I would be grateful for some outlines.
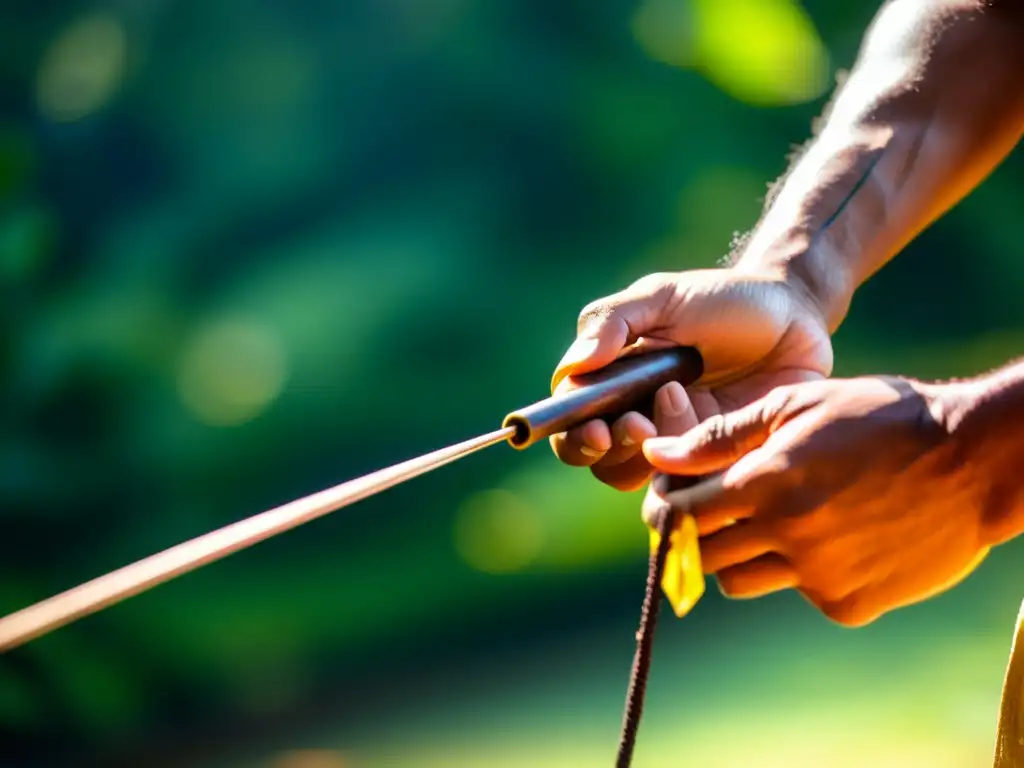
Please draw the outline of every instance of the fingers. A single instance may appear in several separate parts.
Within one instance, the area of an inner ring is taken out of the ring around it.
[[[568,349],[556,367],[551,384],[552,393],[565,377],[584,373],[598,369],[614,361],[623,349],[634,342],[643,334],[656,325],[660,314],[662,302],[655,291],[628,290],[597,301],[584,308],[579,317],[577,339]]]
[[[666,491],[669,478],[664,475],[656,474],[652,477],[641,506],[641,514],[643,521],[649,528],[656,529],[660,521],[660,517],[672,504],[666,497]]]
[[[629,492],[639,490],[646,484],[652,473],[652,469],[643,454],[639,452],[629,459],[617,465],[605,466],[603,462],[591,467],[591,471],[598,480],[620,491]]]
[[[599,463],[602,466],[614,466],[622,463],[641,453],[641,447],[644,441],[657,435],[657,431],[654,424],[638,412],[628,412],[617,419],[611,426],[612,446]]]
[[[681,437],[675,438],[658,437],[644,442],[643,451],[648,460],[656,469],[670,474],[687,475],[701,475],[724,470],[767,440],[778,415],[785,404],[785,397],[773,394],[736,411],[711,417]]]
[[[639,455],[644,466],[649,466],[642,456],[642,445],[648,440],[658,435],[678,435],[696,425],[697,419],[684,388],[678,382],[672,382],[660,388],[654,399],[654,419],[653,423],[638,412],[628,412],[616,420],[611,427],[612,446],[596,465],[595,469],[622,465]],[[649,468],[645,474],[650,474]]]
[[[651,468],[640,450],[644,441],[657,434],[655,427],[648,419],[636,412],[629,412],[618,419],[611,427],[613,446],[598,462],[591,466],[591,471],[597,479],[619,490],[626,491],[636,490],[643,486],[651,474]]]
[[[692,514],[696,523],[699,537],[707,537],[727,527],[735,524],[752,516],[756,510],[751,506],[738,507],[734,504],[725,503],[717,506],[709,506],[700,510],[699,514]]]
[[[739,499],[740,492],[727,486],[721,475],[680,491],[667,492],[667,477],[659,474],[651,484],[643,505],[644,521],[650,526],[655,525],[668,506],[693,516],[698,524],[702,566],[705,573],[717,575],[723,593],[730,597],[751,598],[798,586],[799,582],[797,571],[784,556],[781,543],[775,535],[770,520],[748,519],[716,527],[713,533],[706,535],[701,531],[708,529],[708,520],[722,514],[750,517],[753,509]]]
[[[682,385],[677,382],[670,382],[659,389],[655,396],[654,403],[654,425],[657,429],[656,434],[660,436],[678,436],[683,434],[698,425],[698,418],[690,399]]]
[[[665,508],[670,506],[678,512],[690,514],[696,521],[700,533],[703,518],[720,510],[728,516],[728,523],[736,522],[739,515],[748,516],[737,508],[734,491],[727,491],[723,486],[721,476],[715,476],[701,481],[680,490],[670,490],[672,477],[656,473],[653,478],[642,505],[642,518],[649,527],[656,527],[659,517]]]
[[[553,451],[561,461],[571,466],[588,467],[598,462],[612,447],[611,431],[606,423],[596,419],[568,432],[552,436],[550,440]]]
[[[647,482],[652,473],[652,468],[640,449],[645,441],[658,435],[679,435],[697,425],[698,419],[690,400],[681,384],[672,382],[660,388],[654,399],[654,424],[638,413],[632,411],[622,416],[611,427],[612,447],[604,456],[590,466],[595,478],[619,490],[626,491],[638,490]]]
[[[628,412],[610,426],[602,420],[593,420],[567,432],[552,436],[551,445],[560,460],[573,466],[591,466],[608,458],[608,464],[618,464],[638,453],[643,442],[656,434],[655,426],[638,412]]]
[[[776,553],[768,553],[745,563],[720,570],[716,574],[720,589],[725,596],[736,599],[750,599],[765,596],[779,591],[798,587],[800,582],[797,572],[785,558]]]
[[[769,527],[756,518],[736,523],[702,539],[700,545],[702,563],[706,574],[717,573],[726,569],[743,564],[770,553],[777,553],[779,542],[771,533]]]
[[[551,382],[552,394],[573,387],[566,377],[598,369],[614,361],[625,346],[636,340],[636,328],[643,328],[654,314],[649,300],[641,296],[629,299],[622,294],[595,302],[584,309],[580,316],[578,337],[566,352],[557,366]],[[599,420],[592,421],[566,433],[553,436],[550,441],[553,450],[560,460],[572,466],[591,467],[608,458],[595,474],[613,486],[644,482],[651,472],[645,458],[633,463],[640,469],[625,470],[621,467],[639,453],[642,442],[658,433],[650,421],[639,415],[631,413],[623,416],[611,427]]]
[[[639,454],[643,468],[643,482],[650,473],[649,466],[640,452],[644,441],[656,435],[656,428],[647,418],[636,412],[627,412],[610,426],[602,420],[590,421],[580,427],[552,437],[550,442],[555,453],[563,462],[573,466],[609,468],[625,464]]]

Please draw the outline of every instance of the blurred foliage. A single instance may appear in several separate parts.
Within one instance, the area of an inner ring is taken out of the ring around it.
[[[712,265],[757,217],[765,190],[825,102],[838,67],[848,67],[875,8],[852,0],[628,0],[492,3],[463,0],[216,0],[176,3],[160,0],[7,1],[0,13],[0,389],[0,613],[9,611],[152,552],[310,491],[494,427],[508,410],[545,395],[551,367],[573,334],[577,308],[649,272]],[[594,765],[612,755],[642,581],[647,534],[637,519],[638,496],[614,494],[536,448],[523,455],[499,447],[197,572],[6,655],[0,662],[0,765],[270,765],[287,768],[393,765]],[[1001,663],[1023,572],[1011,555],[996,553],[978,576],[949,595],[850,635],[829,626],[792,596],[736,606],[709,595],[690,619],[666,628],[641,745],[643,765],[739,766],[756,753],[762,765],[930,765],[966,765],[990,749]],[[1014,216],[1024,201],[1015,158],[861,292],[836,342],[839,374],[885,370],[938,378],[979,372],[1021,352],[1024,276]],[[731,723],[750,740],[729,740]]]

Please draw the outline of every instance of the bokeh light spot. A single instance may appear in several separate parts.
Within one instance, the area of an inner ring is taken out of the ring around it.
[[[280,394],[287,380],[287,361],[285,351],[278,336],[269,329],[259,324],[238,319],[230,319],[211,324],[200,330],[185,351],[179,374],[179,394],[184,405],[196,419],[211,426],[234,426],[250,421],[266,410]]]
[[[700,70],[717,86],[739,100],[758,106],[774,106],[806,102],[820,96],[829,84],[829,55],[811,19],[797,1],[791,0],[693,0],[698,19],[696,44]]]
[[[529,565],[539,554],[544,542],[544,529],[536,510],[519,497],[506,490],[491,490],[474,495],[463,504],[457,515],[455,526],[455,546],[462,559],[474,569],[487,573],[508,573],[518,571]]]
[[[38,107],[44,116],[54,121],[65,122],[78,120],[97,110],[107,103],[120,87],[124,75],[126,52],[126,41],[123,27],[117,19],[107,14],[97,14],[83,17],[74,23],[55,39],[44,56],[37,75],[37,97]]]
[[[776,106],[806,102],[820,96],[829,84],[829,55],[812,21],[798,2],[786,0],[645,0],[634,17],[633,27],[636,38],[650,57],[667,65],[697,70],[733,98],[755,106]]]
[[[649,56],[655,60],[668,65],[685,68],[694,66],[694,27],[695,21],[690,0],[643,0],[632,20],[633,33]]]

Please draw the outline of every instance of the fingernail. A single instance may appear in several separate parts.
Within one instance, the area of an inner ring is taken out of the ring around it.
[[[581,446],[579,449],[582,454],[589,457],[593,458],[597,458],[603,456],[604,452],[587,446]]]
[[[689,404],[688,399],[682,386],[675,381],[665,386],[666,396],[666,410],[669,416],[678,416],[683,414],[686,410]]]
[[[636,442],[633,438],[627,435],[621,439],[620,444],[626,447],[632,446],[636,444]]]

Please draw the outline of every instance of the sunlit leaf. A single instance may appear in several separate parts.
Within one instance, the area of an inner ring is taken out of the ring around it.
[[[796,0],[692,0],[697,17],[695,51],[699,69],[714,83],[738,99],[759,106],[799,103],[818,97],[828,85],[829,71],[828,53],[809,17]]]
[[[646,0],[635,17],[634,30],[641,44],[652,58],[667,64],[699,71],[720,88],[738,100],[757,106],[773,106],[805,102],[821,95],[829,82],[829,55],[810,19],[796,0]]]

